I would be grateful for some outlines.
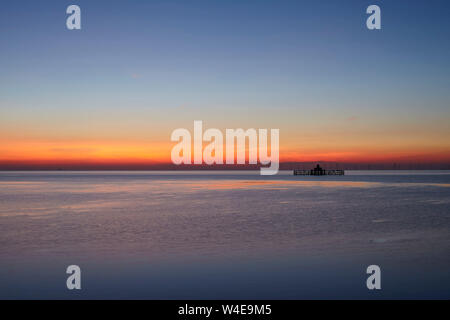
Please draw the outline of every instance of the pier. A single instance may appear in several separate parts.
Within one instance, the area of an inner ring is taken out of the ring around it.
[[[314,169],[308,170],[303,170],[295,169],[293,172],[294,175],[309,175],[314,176],[333,175],[344,175],[346,171],[342,170],[326,170],[320,167],[320,165],[317,165]]]

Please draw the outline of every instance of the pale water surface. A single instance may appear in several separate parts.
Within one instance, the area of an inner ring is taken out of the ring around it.
[[[0,172],[0,298],[54,298],[225,299],[258,298],[287,299],[315,298],[450,298],[450,171],[348,171],[345,176],[327,177],[300,177],[286,171],[275,177],[260,176],[258,171],[210,172],[123,172]],[[82,291],[66,290],[66,267],[73,263],[82,268]],[[366,289],[366,267],[372,264],[380,265],[382,272],[382,289],[375,292]]]

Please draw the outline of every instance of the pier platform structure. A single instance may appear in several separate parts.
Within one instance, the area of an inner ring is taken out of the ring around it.
[[[333,175],[344,175],[346,171],[342,170],[326,170],[320,167],[320,165],[317,165],[314,169],[308,170],[303,170],[295,169],[293,172],[294,175],[309,175],[314,176]]]

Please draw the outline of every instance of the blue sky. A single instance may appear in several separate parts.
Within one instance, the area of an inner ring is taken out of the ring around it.
[[[142,118],[156,131],[148,134],[148,139],[165,139],[170,131],[177,127],[191,125],[193,120],[202,119],[217,127],[279,127],[299,138],[304,133],[295,131],[297,125],[324,131],[321,123],[332,123],[336,119],[360,119],[367,129],[405,127],[414,132],[414,125],[423,130],[435,126],[446,135],[450,129],[438,120],[449,119],[449,59],[450,53],[448,16],[450,5],[447,1],[160,1],[19,1],[3,3],[0,13],[1,42],[0,61],[0,126],[5,137],[31,139],[49,139],[53,136],[68,137],[82,136],[88,127],[104,128],[95,134],[102,138],[118,138],[127,130],[126,126],[116,129],[120,121],[128,121],[130,126],[141,127],[139,136],[146,135]],[[68,31],[65,26],[66,8],[71,4],[80,5],[82,13],[82,30]],[[382,30],[369,31],[366,27],[366,7],[372,4],[380,5],[382,12]],[[321,122],[305,119],[308,115],[321,118]],[[20,134],[14,131],[21,128],[30,133]]]

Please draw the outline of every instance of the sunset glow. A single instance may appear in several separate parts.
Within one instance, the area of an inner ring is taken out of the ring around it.
[[[193,120],[202,120],[206,128],[233,129],[265,128],[280,129],[280,162],[408,163],[431,163],[450,166],[450,113],[448,41],[433,23],[424,23],[419,33],[388,16],[383,18],[389,28],[373,32],[355,26],[355,16],[364,19],[365,9],[361,3],[341,12],[339,8],[323,11],[318,3],[309,9],[322,14],[310,16],[293,3],[284,8],[269,4],[254,17],[248,5],[234,2],[225,7],[210,5],[207,15],[181,3],[173,7],[164,3],[133,4],[143,16],[137,17],[123,13],[119,4],[110,4],[108,14],[97,4],[83,1],[86,10],[93,18],[81,31],[59,28],[60,8],[51,6],[22,11],[19,5],[8,5],[9,15],[2,16],[2,21],[9,24],[10,32],[0,35],[9,44],[0,51],[0,169],[7,169],[12,164],[46,164],[53,168],[69,163],[131,166],[135,165],[170,164],[171,132],[177,128],[192,128]],[[424,9],[419,4],[409,19],[416,19]],[[23,25],[21,21],[34,21],[41,26]],[[407,40],[414,33],[414,43]]]

